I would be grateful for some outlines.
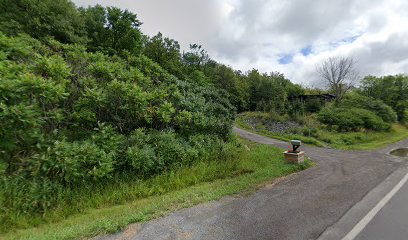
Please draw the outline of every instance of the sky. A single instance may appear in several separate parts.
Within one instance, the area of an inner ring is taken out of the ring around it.
[[[263,72],[279,71],[292,81],[310,87],[318,87],[321,82],[316,72],[315,67],[330,56],[352,57],[357,61],[356,68],[362,77],[368,75],[380,76],[390,74],[408,73],[408,0],[339,0],[335,1],[319,0],[188,0],[72,0],[78,6],[86,6],[98,4],[105,6],[114,6],[134,12],[143,23],[141,28],[143,33],[152,36],[159,32],[178,41],[183,50],[188,50],[189,44],[195,43],[200,44],[206,49],[211,58],[244,72],[255,68]]]

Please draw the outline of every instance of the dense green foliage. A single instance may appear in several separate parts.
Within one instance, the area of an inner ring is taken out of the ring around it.
[[[359,108],[353,108],[325,107],[318,113],[317,118],[319,121],[329,126],[335,130],[342,132],[351,131],[356,131],[360,129],[367,129],[381,131],[390,129],[390,124],[385,123],[381,118],[372,112],[368,110]]]
[[[362,129],[381,130],[389,130],[390,124],[397,121],[406,122],[407,118],[406,112],[408,107],[408,78],[403,75],[395,75],[397,76],[376,77],[368,76],[363,79],[359,88],[345,96],[343,100],[334,105],[319,112],[318,116],[318,120],[327,125],[332,129],[340,131],[357,131]]]
[[[243,73],[212,59],[201,45],[191,44],[189,51],[183,51],[177,41],[162,35],[146,36],[139,30],[142,23],[133,12],[113,7],[93,6],[79,9],[69,0],[44,1],[30,0],[0,0],[0,220],[13,225],[17,216],[43,216],[57,207],[68,203],[69,196],[80,195],[81,190],[100,182],[114,185],[116,179],[147,179],[201,163],[228,160],[239,146],[230,135],[237,111],[263,111],[276,121],[294,120],[304,126],[290,133],[318,145],[322,142],[313,138],[320,134],[318,128],[325,128],[341,132],[348,131],[387,131],[395,120],[405,121],[408,96],[407,76],[365,77],[359,90],[332,106],[319,99],[312,99],[302,103],[299,96],[312,91],[291,82],[280,72],[260,73],[256,69]],[[313,126],[306,125],[305,116],[312,112]]]
[[[324,127],[316,118],[316,114],[306,115],[302,118],[297,119],[298,125],[291,126],[283,117],[278,118],[273,114],[261,112],[246,112],[238,115],[237,122],[238,126],[247,130],[256,132],[262,135],[286,141],[293,139],[298,139],[307,144],[311,144],[320,147],[325,146],[329,146],[333,148],[363,150],[370,150],[379,148],[404,139],[408,137],[408,130],[406,126],[396,123],[392,124],[390,130],[384,131],[371,130],[360,127],[359,131],[340,132],[335,130],[335,126]],[[286,122],[280,122],[280,125],[286,125],[288,128],[284,131],[276,131],[273,126],[276,125],[276,121],[281,121],[283,120]]]
[[[42,39],[49,36],[53,36],[55,39],[64,43],[82,43],[86,42],[86,33],[84,30],[84,22],[75,6],[72,2],[65,0],[0,0],[0,30],[4,33],[10,35],[15,35],[21,33],[26,33],[35,38]]]
[[[144,222],[177,209],[189,207],[200,203],[219,199],[224,196],[243,192],[247,194],[256,190],[265,183],[269,183],[275,179],[309,167],[313,164],[307,160],[301,164],[289,164],[283,158],[281,149],[272,146],[243,141],[247,148],[240,148],[233,158],[223,161],[202,162],[190,167],[186,167],[164,173],[148,179],[136,179],[131,175],[114,181],[104,181],[94,184],[83,191],[74,192],[64,197],[71,200],[61,206],[52,214],[45,216],[47,222],[39,226],[1,235],[6,239],[26,239],[39,240],[50,239],[54,240],[65,239],[75,239],[92,238],[97,235],[116,232],[135,222]],[[30,217],[17,222],[21,225],[35,226],[38,219]],[[59,221],[68,212],[75,212],[85,209],[81,214]],[[8,226],[1,224],[0,228]],[[112,207],[106,203],[112,203]]]
[[[406,112],[408,108],[408,76],[404,75],[397,75],[393,76],[388,76],[380,77],[368,76],[364,78],[361,82],[360,92],[364,95],[383,101],[386,104],[392,107],[397,114],[399,121],[404,122],[406,121],[408,116]]]
[[[105,8],[99,5],[93,6],[95,7],[80,8],[79,11],[84,23],[83,27],[87,34],[88,42],[88,49],[94,51],[98,50],[110,54],[123,54],[124,50],[132,54],[136,55],[140,53],[142,48],[142,34],[139,28],[142,23],[137,19],[137,15],[127,10],[124,11],[118,8],[110,7]]]
[[[382,118],[383,121],[390,123],[396,122],[397,120],[397,115],[393,109],[380,100],[376,100],[375,98],[369,97],[356,93],[352,93],[348,95],[347,94],[345,99],[339,104],[341,107],[348,108],[360,108],[371,111],[377,115]]]
[[[353,131],[358,131],[364,129],[379,131],[389,130],[391,126],[390,123],[393,123],[397,121],[397,115],[392,108],[384,103],[380,100],[377,100],[371,97],[367,97],[356,92],[352,92],[345,97],[342,101],[332,106],[323,108],[317,115],[317,119],[322,123],[327,125],[330,129],[342,132]]]
[[[281,74],[279,73],[263,74],[259,74],[257,70],[252,70],[248,75],[251,84],[250,87],[251,94],[250,97],[250,110],[274,111],[278,113],[291,113],[294,107],[293,103],[287,100],[301,94],[305,91],[299,86],[292,83]]]
[[[0,34],[0,71],[1,75],[0,88],[1,162],[5,165],[2,189],[2,203],[9,211],[17,209],[20,213],[33,211],[43,213],[54,206],[58,200],[56,193],[65,188],[74,188],[82,184],[111,178],[121,172],[131,172],[142,179],[175,167],[188,166],[196,162],[214,159],[222,160],[228,151],[228,141],[235,113],[235,109],[224,96],[225,94],[210,86],[200,86],[191,81],[181,81],[144,56],[110,57],[99,52],[91,53],[77,45],[65,45],[53,40],[42,43],[28,36],[10,37]]]

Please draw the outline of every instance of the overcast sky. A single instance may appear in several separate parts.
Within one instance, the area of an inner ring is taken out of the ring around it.
[[[236,69],[244,71],[256,68],[263,72],[279,71],[294,82],[306,85],[316,85],[315,65],[330,56],[350,56],[356,58],[361,75],[378,75],[408,73],[408,1],[402,0],[341,0],[337,1],[321,0],[275,0],[119,0],[112,1],[104,0],[73,0],[77,6],[85,6],[99,4],[106,6],[115,6],[133,11],[143,23],[142,30],[145,34],[153,36],[159,31],[179,42],[185,50],[191,42],[201,44],[209,53],[211,57]]]

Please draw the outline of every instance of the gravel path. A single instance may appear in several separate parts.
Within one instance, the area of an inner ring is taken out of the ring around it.
[[[242,197],[229,197],[174,212],[165,217],[157,219],[141,224],[132,224],[124,231],[116,234],[99,238],[104,239],[217,239],[317,239],[323,231],[338,221],[352,206],[358,202],[371,190],[397,169],[405,164],[400,160],[387,154],[389,150],[398,146],[408,146],[408,139],[376,151],[347,151],[306,146],[302,147],[308,157],[317,163],[315,167],[293,174],[274,184],[263,188],[250,196]],[[234,127],[235,132],[242,137],[258,143],[274,145],[286,149],[289,143],[287,143],[258,135]]]

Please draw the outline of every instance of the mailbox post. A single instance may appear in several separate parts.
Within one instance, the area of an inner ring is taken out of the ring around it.
[[[286,161],[290,163],[300,163],[304,161],[304,152],[299,150],[299,149],[301,145],[301,141],[299,140],[291,140],[292,149],[290,149],[284,152],[284,156]]]

